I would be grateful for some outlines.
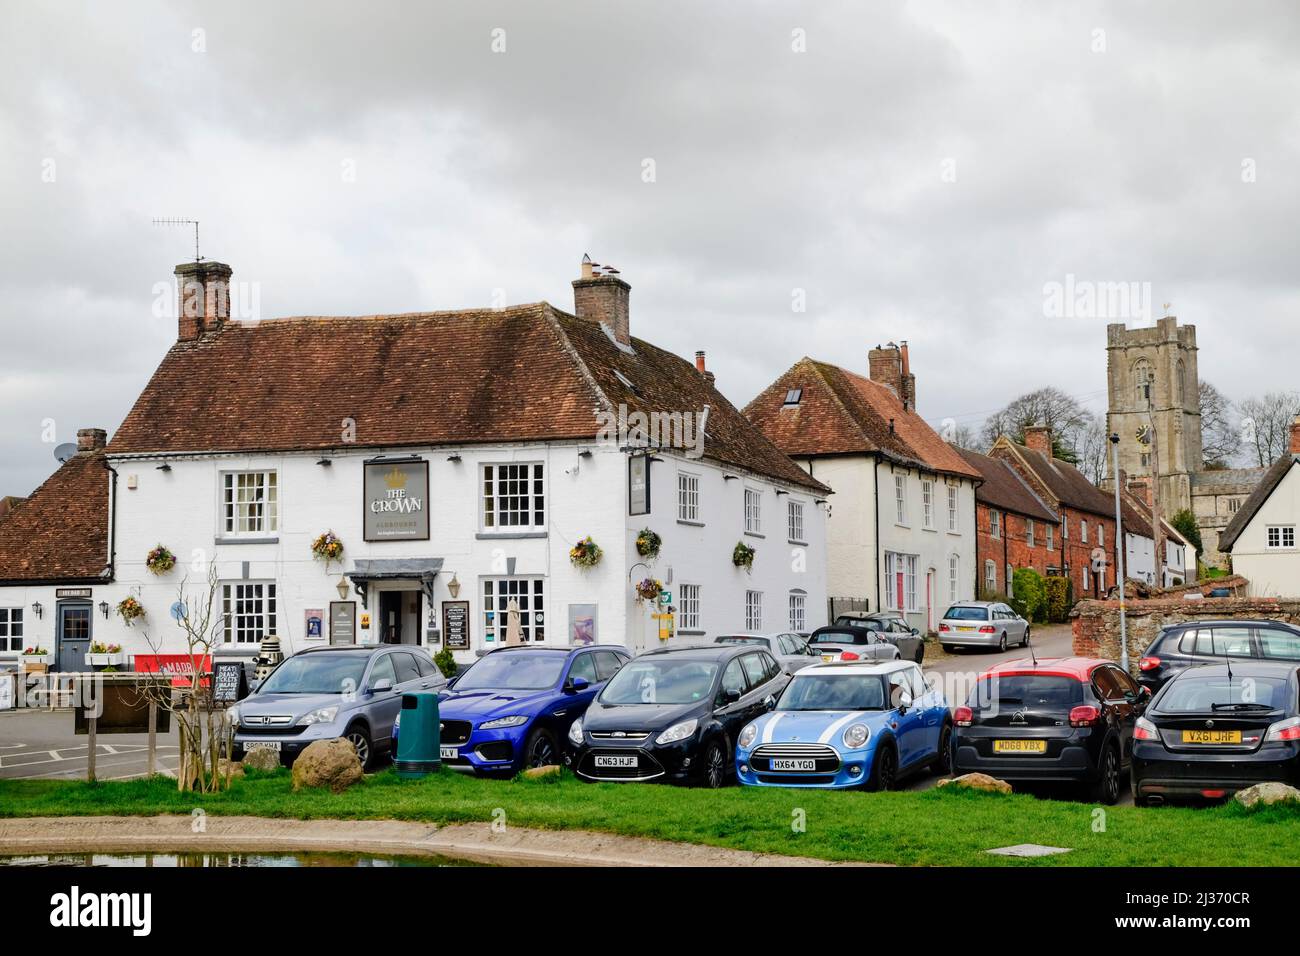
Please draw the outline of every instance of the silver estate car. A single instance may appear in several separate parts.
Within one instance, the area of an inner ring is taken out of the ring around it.
[[[234,730],[234,757],[239,760],[252,749],[268,749],[278,754],[283,765],[289,765],[306,746],[315,740],[344,738],[353,744],[364,767],[372,770],[379,755],[390,749],[391,732],[404,692],[443,689],[447,682],[423,646],[395,644],[328,646],[305,649],[283,660],[254,692],[229,710]]]
[[[1028,646],[1030,639],[1030,624],[1005,603],[971,601],[956,603],[949,607],[938,626],[939,640],[944,650],[950,652],[957,647],[977,647],[994,648],[1004,651],[1011,645]]]
[[[770,651],[787,674],[791,674],[820,660],[809,648],[805,639],[795,632],[784,632],[768,634],[741,632],[741,633],[718,635],[714,643],[747,644],[758,646]]]

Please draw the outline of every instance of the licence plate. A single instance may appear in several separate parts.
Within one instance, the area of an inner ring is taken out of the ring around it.
[[[815,759],[801,759],[787,758],[779,759],[775,758],[771,760],[771,770],[776,771],[815,771],[816,767]]]
[[[993,745],[994,753],[1041,754],[1046,753],[1046,740],[994,740]]]
[[[834,660],[834,655],[824,654],[820,656],[823,662],[830,662]]]
[[[958,626],[957,630],[961,632],[973,632],[976,628],[972,626]]]
[[[1182,742],[1192,744],[1240,744],[1242,740],[1241,730],[1183,730],[1182,735]]]
[[[278,752],[281,750],[281,741],[250,741],[244,743],[244,750],[247,752],[255,750],[268,750]]]
[[[599,768],[635,768],[639,765],[636,755],[621,756],[609,755],[597,755],[595,758],[595,766]]]
[[[454,747],[440,747],[440,758],[446,760],[454,760],[458,758],[458,749]]]

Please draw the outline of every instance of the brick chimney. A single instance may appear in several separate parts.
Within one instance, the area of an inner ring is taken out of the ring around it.
[[[891,342],[884,347],[878,346],[869,351],[869,377],[872,381],[888,386],[903,400],[903,361],[901,351],[895,343]]]
[[[902,391],[901,397],[906,408],[915,410],[916,404],[915,376],[910,372],[910,360],[907,340],[903,340],[900,344],[901,373],[900,384]]]
[[[77,431],[77,447],[79,455],[91,454],[105,449],[107,437],[105,430],[96,428],[84,428]]]
[[[1290,427],[1290,434],[1289,449],[1291,454],[1296,455],[1300,455],[1300,416],[1297,416],[1294,420]]]
[[[1152,507],[1153,499],[1152,479],[1148,476],[1138,476],[1128,477],[1121,472],[1122,476],[1127,478],[1126,488],[1129,494],[1143,502],[1148,509]]]
[[[706,353],[702,350],[697,350],[695,354],[695,363],[697,372],[705,377],[707,381],[712,385],[715,381],[715,374],[707,369],[706,364]]]
[[[604,326],[617,342],[627,346],[631,345],[629,311],[630,285],[618,277],[618,270],[610,266],[602,266],[592,262],[588,255],[584,255],[581,266],[581,277],[571,283],[574,289],[575,314],[578,318],[596,322]]]
[[[194,340],[206,333],[217,331],[229,317],[229,281],[233,270],[226,264],[207,260],[180,264],[174,269],[178,287],[178,339],[182,341]]]
[[[1039,452],[1049,458],[1053,458],[1052,447],[1052,430],[1046,425],[1039,424],[1027,426],[1025,430],[1024,444],[1028,449]]]

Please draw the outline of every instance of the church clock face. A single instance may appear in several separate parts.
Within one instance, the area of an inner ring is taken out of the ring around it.
[[[1148,425],[1142,425],[1136,430],[1135,435],[1137,442],[1144,447],[1150,445],[1151,437],[1151,427]]]

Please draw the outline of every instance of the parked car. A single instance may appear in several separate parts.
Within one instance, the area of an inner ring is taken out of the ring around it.
[[[892,660],[901,658],[900,649],[876,626],[832,625],[816,629],[809,638],[808,647],[821,662],[868,660]]]
[[[1010,782],[1070,782],[1085,788],[1090,799],[1113,805],[1120,795],[1123,777],[1131,761],[1134,726],[1150,701],[1150,693],[1141,687],[1122,669],[1111,661],[1089,658],[1004,661],[979,676],[965,705],[954,709],[953,773],[982,772]]]
[[[721,788],[734,769],[733,753],[737,736],[745,726],[772,707],[790,679],[769,651],[743,644],[717,644],[654,650],[638,656],[620,670],[595,699],[584,716],[569,726],[567,764],[585,780],[641,781],[662,780]]]
[[[1155,804],[1179,797],[1218,799],[1260,782],[1275,781],[1300,785],[1300,691],[1296,663],[1240,661],[1184,668],[1163,686],[1136,725],[1132,768],[1132,788],[1137,804]]]
[[[774,634],[759,634],[743,633],[720,635],[715,638],[715,643],[744,644],[761,647],[772,653],[787,674],[791,674],[816,662],[818,658],[809,648],[806,640],[793,631]]]
[[[594,697],[631,657],[624,647],[612,645],[587,645],[576,647],[521,645],[493,649],[452,680],[439,697],[441,759],[445,765],[482,774],[512,775],[523,769],[560,763],[570,724],[584,713]],[[394,753],[400,729],[400,713],[393,727]]]
[[[892,611],[870,612],[845,612],[836,617],[834,624],[838,626],[854,626],[865,627],[880,632],[886,640],[899,648],[899,657],[922,664],[924,655],[924,639],[919,629],[910,625],[900,613]]]
[[[948,707],[941,691],[930,687],[915,662],[895,660],[882,662],[865,661],[814,665],[795,674],[772,712],[759,717],[740,732],[735,758],[738,779],[744,785],[822,788],[831,789],[861,787],[872,790],[891,790],[901,777],[925,768],[947,773],[952,728]]]
[[[290,765],[302,750],[315,740],[345,738],[352,743],[364,767],[373,768],[381,754],[391,751],[391,727],[400,708],[402,692],[413,690],[439,690],[447,683],[423,647],[381,644],[373,645],[315,647],[300,651],[283,660],[253,693],[229,710],[234,728],[233,755],[239,760],[251,749],[269,749],[279,753],[282,764]]]
[[[1149,646],[1139,662],[1139,682],[1155,692],[1179,672],[1191,666],[1208,663],[1222,663],[1226,660],[1247,659],[1300,661],[1300,630],[1282,622],[1266,620],[1219,620],[1215,621],[1183,622],[1165,627]]]
[[[1030,623],[1004,603],[976,601],[957,602],[948,608],[938,626],[939,640],[944,650],[950,652],[959,647],[976,647],[995,648],[1003,652],[1011,645],[1026,647],[1030,641]]]

